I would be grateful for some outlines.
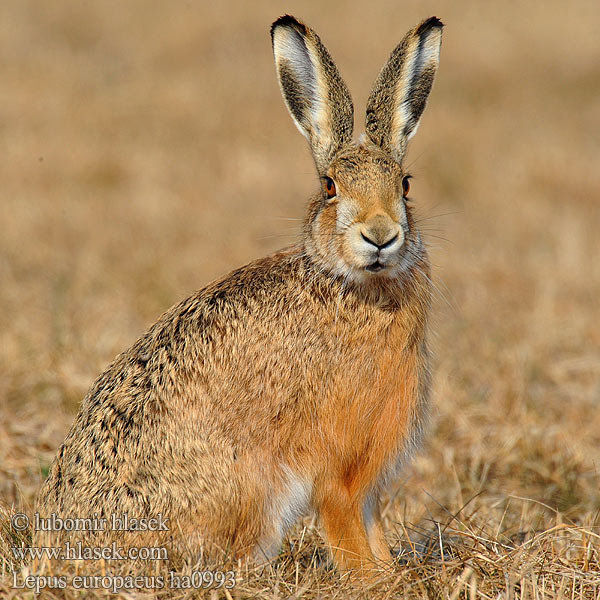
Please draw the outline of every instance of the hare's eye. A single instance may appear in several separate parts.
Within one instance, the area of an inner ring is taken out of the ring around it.
[[[326,177],[324,179],[324,186],[326,194],[328,199],[335,197],[337,192],[335,183],[332,178]]]
[[[402,182],[403,197],[406,197],[410,191],[410,181],[411,177],[412,176],[408,175],[403,177]]]

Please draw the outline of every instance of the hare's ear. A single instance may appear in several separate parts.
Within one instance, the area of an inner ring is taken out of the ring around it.
[[[271,28],[271,34],[278,81],[286,104],[299,130],[309,141],[318,171],[323,175],[336,152],[342,145],[351,141],[353,128],[353,104],[348,90],[328,52],[315,32],[293,17],[286,15],[274,22]]]
[[[371,141],[391,154],[397,161],[401,163],[409,139],[415,133],[432,87],[439,60],[443,23],[435,17],[431,17],[409,32],[392,53],[377,78],[367,104],[366,123],[366,133]]]

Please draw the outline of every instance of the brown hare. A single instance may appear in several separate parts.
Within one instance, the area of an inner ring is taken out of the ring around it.
[[[277,75],[284,100],[299,130],[309,141],[321,185],[310,200],[300,243],[239,268],[168,310],[133,346],[120,355],[93,384],[55,460],[39,497],[38,512],[73,517],[122,515],[167,518],[173,540],[195,540],[205,556],[220,549],[232,557],[262,561],[276,557],[285,532],[306,512],[316,511],[338,569],[366,569],[391,560],[379,513],[379,498],[421,436],[427,412],[430,383],[426,323],[431,294],[427,254],[407,200],[409,184],[403,161],[408,141],[417,129],[439,63],[442,23],[433,16],[411,30],[393,52],[377,78],[366,109],[366,136],[353,142],[353,106],[349,92],[329,54],[314,31],[290,15],[274,22],[271,32]]]

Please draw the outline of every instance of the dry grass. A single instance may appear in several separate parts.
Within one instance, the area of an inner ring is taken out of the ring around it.
[[[370,588],[353,587],[328,569],[315,523],[297,527],[279,561],[264,571],[244,572],[231,594],[205,592],[207,597],[306,598],[598,598],[600,593],[600,219],[600,76],[598,71],[600,7],[595,2],[507,2],[339,3],[296,2],[283,8],[267,3],[118,2],[52,3],[16,0],[0,3],[0,144],[1,218],[0,255],[0,500],[4,512],[31,511],[35,494],[89,384],[115,354],[133,342],[164,309],[218,275],[293,240],[306,197],[316,184],[310,158],[278,95],[267,31],[269,23],[284,10],[308,20],[324,38],[354,93],[360,130],[365,97],[380,65],[403,32],[421,18],[435,13],[447,23],[441,69],[426,115],[410,150],[414,193],[431,247],[439,295],[434,318],[436,359],[435,412],[429,439],[385,509],[390,542],[403,551],[396,569]],[[23,574],[9,547],[22,542],[3,518],[0,530],[0,596],[30,597],[26,592],[11,590],[13,568]],[[82,597],[71,588],[47,597]],[[190,592],[168,592],[181,599]]]

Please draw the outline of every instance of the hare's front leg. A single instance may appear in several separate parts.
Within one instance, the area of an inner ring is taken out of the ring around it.
[[[363,511],[364,499],[360,497],[353,497],[343,482],[329,480],[319,485],[315,492],[315,506],[319,513],[335,565],[340,570],[365,570],[373,568],[377,561],[371,549],[368,536],[363,517]]]

